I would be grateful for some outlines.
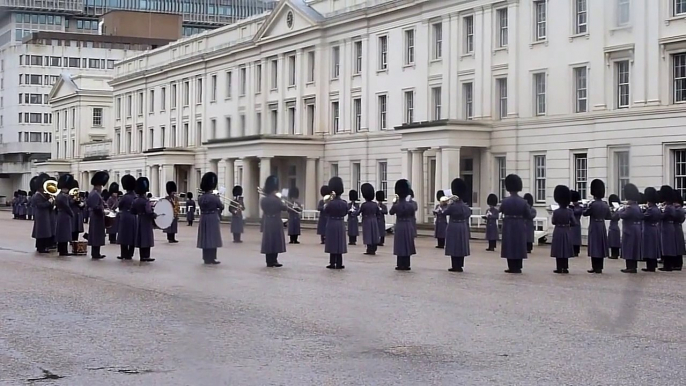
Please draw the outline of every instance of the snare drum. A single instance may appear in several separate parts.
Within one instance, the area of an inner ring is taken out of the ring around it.
[[[166,199],[161,199],[154,203],[153,211],[157,216],[154,220],[155,226],[159,229],[165,229],[169,228],[172,224],[174,219],[174,212],[172,203]]]
[[[110,229],[111,227],[115,225],[117,213],[115,211],[107,210],[106,209],[104,220],[106,229]]]
[[[70,242],[72,249],[72,253],[75,255],[86,255],[87,253],[87,241],[74,241]]]

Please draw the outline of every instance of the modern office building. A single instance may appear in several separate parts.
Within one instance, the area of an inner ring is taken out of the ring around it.
[[[166,180],[175,180],[185,189],[195,191],[203,171],[218,171],[221,185],[243,184],[248,216],[258,214],[257,186],[270,174],[277,174],[285,187],[299,186],[307,210],[315,208],[319,187],[332,176],[342,176],[348,189],[357,189],[366,181],[392,195],[395,180],[409,178],[421,207],[417,220],[429,221],[436,189],[448,188],[453,177],[465,178],[474,193],[466,201],[482,209],[490,192],[503,196],[505,175],[519,173],[543,217],[556,184],[566,184],[587,196],[591,179],[605,179],[609,193],[619,192],[629,180],[641,188],[669,183],[686,194],[686,1],[666,0],[549,1],[545,0],[492,1],[402,0],[282,0],[270,15],[240,22],[125,59],[115,65],[111,156],[95,166],[120,174],[140,170],[151,178],[154,193],[160,194]]]

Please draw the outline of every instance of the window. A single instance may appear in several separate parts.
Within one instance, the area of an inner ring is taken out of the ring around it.
[[[360,41],[356,41],[353,43],[354,53],[354,70],[353,68],[354,74],[360,75],[362,71],[362,57],[363,59],[362,42]]]
[[[362,118],[362,99],[360,98],[354,98],[353,100],[354,130],[357,132],[361,131],[362,127],[361,116]]]
[[[289,81],[289,86],[295,86],[296,84],[296,56],[294,55],[289,55],[288,58]]]
[[[165,111],[166,109],[166,87],[162,87],[161,89],[160,98],[160,111]]]
[[[294,106],[290,106],[289,108],[288,106],[288,134],[294,135],[295,133],[296,110]]]
[[[315,123],[315,105],[312,101],[312,103],[307,103],[306,105],[307,123],[307,132],[306,134],[310,135],[314,133]]]
[[[630,23],[631,15],[631,0],[617,0],[617,25],[619,27],[628,25]]]
[[[386,194],[387,194],[388,190],[388,165],[386,161],[379,161],[377,165],[378,177],[378,188]]]
[[[339,123],[341,122],[339,121],[340,115],[340,109],[339,102],[335,101],[331,103],[331,107],[332,125],[334,133],[338,133],[340,129]]]
[[[332,163],[331,162],[330,167],[331,178],[339,176],[338,168],[338,164],[336,163]],[[686,171],[684,175],[686,179]]]
[[[508,8],[497,9],[497,24],[498,34],[497,39],[498,39],[497,43],[499,48],[508,47]]]
[[[278,130],[278,110],[274,107],[273,106],[270,110],[271,118],[271,123],[270,121],[271,127],[271,134],[277,134]]]
[[[463,91],[464,111],[464,115],[465,119],[469,120],[473,120],[473,83],[469,82],[463,84]]]
[[[154,128],[149,128],[148,140],[148,144],[147,148],[149,149],[154,148]]]
[[[587,198],[587,153],[580,153],[578,154],[574,154],[574,188],[580,195],[582,200]]]
[[[188,123],[184,123],[181,135],[182,135],[181,142],[181,146],[185,148],[189,146],[189,135],[190,137],[189,125]]]
[[[431,89],[432,104],[433,108],[432,115],[432,120],[441,120],[441,101],[442,91],[441,87],[435,87]]]
[[[534,75],[534,95],[535,111],[535,115],[541,116],[546,114],[546,73],[538,73]]]
[[[507,78],[497,78],[496,81],[496,89],[498,104],[498,117],[501,119],[506,118],[508,113],[508,89]]]
[[[203,102],[203,79],[201,78],[197,78],[196,81],[196,103],[199,104]]]
[[[674,16],[686,14],[686,0],[674,0],[673,9],[673,14]]]
[[[232,98],[232,73],[231,71],[227,71],[226,74],[226,98],[228,99]]]
[[[679,192],[682,196],[686,196],[686,149],[678,149],[672,151],[673,165],[673,177],[674,175],[673,185],[674,189]]]
[[[355,190],[360,191],[361,185],[361,164],[358,162],[353,162],[352,165],[351,180],[352,178],[351,185]]]
[[[587,67],[578,67],[574,69],[575,95],[575,113],[588,112],[587,74]]]
[[[93,108],[92,113],[92,125],[95,127],[102,127],[103,123],[103,109],[101,108]]]
[[[37,85],[41,85],[42,83],[42,76],[40,75],[26,75],[26,76],[28,79],[26,83],[28,84]]]
[[[69,59],[68,57],[68,67],[73,68],[79,68],[80,66],[80,62],[79,58],[70,57]]]
[[[127,95],[127,96],[126,117],[129,118],[131,117],[133,106],[132,107],[133,102],[132,95]]]
[[[278,61],[277,59],[273,59],[272,61],[271,59],[271,90],[277,90],[278,88]]]
[[[686,53],[681,53],[672,55],[673,69],[673,75],[674,103],[686,102]],[[685,8],[686,6],[686,0],[685,1]]]
[[[380,36],[378,40],[379,52],[379,61],[378,70],[386,70],[388,66],[387,59],[388,55],[388,36]]]
[[[616,88],[617,92],[616,98],[617,108],[628,108],[630,104],[630,79],[629,60],[615,62],[617,84]]]
[[[255,93],[260,93],[262,89],[262,65],[260,64],[256,64],[255,71]]]
[[[29,142],[41,142],[42,137],[40,132],[32,132],[30,133]]]
[[[210,122],[210,139],[216,139],[217,137],[217,123],[216,119],[211,119]]]
[[[404,30],[404,45],[405,49],[404,56],[404,65],[410,65],[414,64],[415,60],[415,29]]]
[[[433,56],[432,56],[434,60],[441,59],[442,57],[442,23],[439,22],[432,25],[433,43]]]
[[[534,193],[535,202],[544,203],[546,199],[546,155],[535,155],[534,158],[534,173],[535,181]]]
[[[149,113],[154,113],[155,111],[154,107],[155,95],[154,89],[153,89],[149,91]]]
[[[379,125],[379,129],[387,129],[387,95],[379,95],[378,98]]]
[[[588,27],[587,20],[588,16],[587,9],[587,0],[575,0],[575,34],[586,34],[588,31]]]
[[[171,87],[171,109],[175,109],[177,106],[177,84],[172,84]]]
[[[315,59],[315,52],[313,51],[309,51],[308,54],[308,63],[307,82],[309,83],[314,82],[315,78],[315,70],[316,66]]]
[[[216,102],[217,98],[217,75],[212,75],[211,78],[211,102]]]
[[[498,189],[500,197],[498,198],[501,200],[507,196],[507,192],[505,184],[505,180],[507,175],[506,161],[506,157],[496,157],[496,168],[497,166],[496,174],[498,177]]]
[[[125,136],[126,142],[125,144],[126,148],[126,153],[131,153],[132,151],[132,134],[130,129],[129,128],[126,132],[126,138]]]
[[[50,66],[57,67],[61,67],[61,63],[62,59],[61,57],[56,57],[52,56],[54,57],[50,57]]]
[[[534,18],[535,22],[534,29],[534,41],[542,41],[546,40],[547,36],[547,0],[538,0],[534,2],[534,11],[535,15]]]
[[[629,183],[630,177],[630,164],[629,151],[616,151],[614,154],[615,162],[615,166],[616,186],[619,197],[620,195],[620,200],[625,200],[623,192],[624,187]]]
[[[226,130],[227,136],[228,138],[232,137],[232,119],[231,117],[227,117],[225,118],[226,126]]]
[[[464,53],[469,54],[473,53],[474,49],[474,20],[473,16],[464,17]]]
[[[42,114],[40,113],[30,113],[29,116],[29,123],[42,123]]]
[[[166,128],[163,126],[160,127],[161,137],[161,147],[165,147],[166,145]]]
[[[174,148],[177,147],[177,126],[175,125],[171,125],[171,133],[170,135],[171,143],[170,147]]]
[[[115,150],[115,154],[120,154],[121,152],[121,147],[120,149],[121,143],[121,132],[118,128],[116,131],[115,129],[115,144],[114,142]],[[59,148],[59,144],[58,142],[58,146]],[[59,149],[58,152],[59,154]]]
[[[255,122],[256,129],[256,133],[262,134],[262,114],[261,112],[257,112],[256,115],[256,124]]]
[[[183,104],[184,108],[189,106],[190,98],[190,82],[188,81],[184,81],[183,84],[183,97],[182,95],[183,100]]]
[[[143,115],[144,105],[144,96],[143,92],[139,92],[138,97],[138,116]]]
[[[405,116],[404,123],[409,124],[414,122],[414,91],[410,90],[404,92],[404,98]]]
[[[98,59],[89,59],[88,64],[88,68],[95,69],[101,68],[100,67],[100,60]]]
[[[337,46],[332,48],[332,73],[331,78],[334,79],[338,79],[340,74],[340,47]]]
[[[247,70],[244,66],[239,69],[240,83],[240,90],[239,95],[241,96],[245,96],[247,92]]]
[[[143,131],[142,126],[138,126],[140,127],[137,130],[137,150],[139,153],[143,151]]]

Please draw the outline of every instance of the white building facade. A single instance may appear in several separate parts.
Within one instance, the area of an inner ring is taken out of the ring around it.
[[[278,174],[284,188],[299,186],[306,209],[315,209],[319,187],[334,175],[342,177],[348,190],[368,182],[392,196],[394,182],[401,177],[410,180],[421,208],[418,221],[429,221],[436,190],[448,188],[453,177],[465,178],[474,193],[468,200],[475,207],[484,207],[489,192],[504,196],[504,176],[515,172],[523,178],[525,190],[532,193],[542,216],[557,184],[566,184],[586,195],[592,178],[604,179],[611,194],[630,181],[641,187],[669,184],[686,194],[686,83],[686,1],[672,0],[545,1],[343,0],[282,0],[270,16],[254,18],[196,36],[124,60],[115,66],[112,160],[142,158],[141,165],[125,167],[151,177],[154,194],[160,194],[166,180],[176,180],[182,190],[196,191],[201,174],[209,170],[219,173],[221,186],[243,185],[250,217],[258,213],[258,197],[255,189],[270,174]],[[116,175],[125,171],[113,161],[109,169]]]

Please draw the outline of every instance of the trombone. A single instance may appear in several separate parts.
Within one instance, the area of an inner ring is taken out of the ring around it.
[[[278,192],[274,195],[279,198],[289,211],[291,211],[297,214],[298,214],[302,213],[297,204],[294,203],[287,200],[286,198],[282,197],[281,193]],[[257,189],[258,194],[264,197],[268,196],[264,193],[264,192],[262,188],[258,186]]]
[[[228,203],[229,208],[233,208],[235,210],[243,210],[243,205],[238,201],[230,199],[227,197],[221,194],[219,190],[213,190],[211,194],[215,195],[220,198],[220,199],[225,205]],[[198,189],[198,193],[201,195],[205,193],[202,189]]]

